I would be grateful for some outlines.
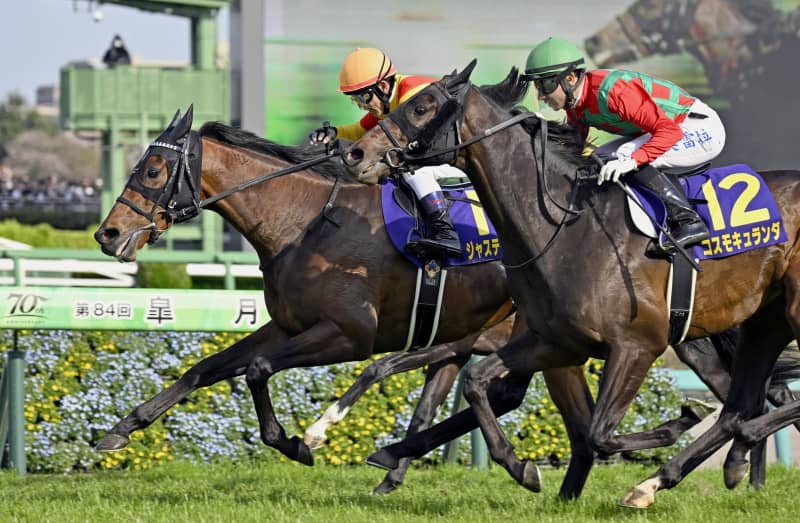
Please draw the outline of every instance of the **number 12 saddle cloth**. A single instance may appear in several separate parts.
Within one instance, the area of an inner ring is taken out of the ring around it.
[[[779,209],[762,176],[743,163],[710,169],[701,173],[680,178],[681,185],[693,207],[709,227],[710,237],[692,248],[692,255],[699,260],[728,257],[743,252],[785,242],[787,239]],[[643,188],[632,184],[628,187],[637,195],[640,202],[650,216],[663,225],[666,218],[666,211],[663,202],[655,195]],[[629,202],[629,209],[633,222],[641,232],[656,239],[656,230],[638,206]],[[662,237],[661,242],[668,241]]]

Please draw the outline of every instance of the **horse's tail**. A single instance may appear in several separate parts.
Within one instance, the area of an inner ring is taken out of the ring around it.
[[[783,385],[790,381],[800,379],[800,352],[796,345],[792,344],[783,351],[776,362],[773,371],[771,383],[774,385]],[[710,339],[720,357],[725,365],[730,369],[732,368],[732,363],[739,337],[739,327],[733,327],[719,334],[711,336]]]

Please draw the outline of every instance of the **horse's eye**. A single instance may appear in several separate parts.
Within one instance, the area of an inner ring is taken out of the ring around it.
[[[158,169],[154,168],[150,168],[147,170],[147,174],[149,178],[158,178],[162,172]]]
[[[427,112],[427,108],[423,105],[416,105],[414,109],[414,113],[419,116],[423,115]]]

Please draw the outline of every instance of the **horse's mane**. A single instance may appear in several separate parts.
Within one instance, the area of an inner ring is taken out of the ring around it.
[[[520,103],[527,93],[529,88],[530,82],[519,75],[518,67],[512,67],[509,73],[504,80],[496,84],[490,85],[478,86],[477,89],[484,95],[502,108],[506,109],[510,109]]]
[[[282,145],[260,137],[250,132],[229,126],[220,122],[206,122],[199,131],[200,136],[214,139],[227,144],[248,149],[258,153],[279,158],[292,164],[296,164],[320,157],[323,153],[323,149],[319,146],[290,146]],[[345,174],[343,166],[336,161],[327,161],[310,168],[326,177],[334,178]],[[346,176],[343,181],[347,180]]]
[[[512,67],[506,78],[497,84],[476,87],[489,101],[510,112],[512,116],[529,110],[518,105],[528,92],[530,82],[520,75],[516,67]],[[558,122],[547,120],[548,140],[553,150],[566,160],[571,160],[582,166],[594,162],[583,155],[585,144],[582,136],[579,131],[572,126]],[[540,122],[532,118],[521,122],[522,127],[533,136],[540,130]]]

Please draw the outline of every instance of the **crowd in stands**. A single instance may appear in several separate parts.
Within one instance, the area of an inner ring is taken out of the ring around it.
[[[0,208],[5,209],[26,206],[33,204],[53,204],[57,205],[72,204],[78,204],[99,205],[100,200],[101,186],[100,180],[92,181],[84,179],[79,182],[63,179],[53,176],[46,179],[33,180],[21,175],[16,175],[6,166],[0,165]]]

